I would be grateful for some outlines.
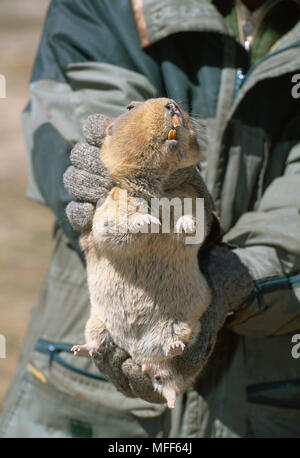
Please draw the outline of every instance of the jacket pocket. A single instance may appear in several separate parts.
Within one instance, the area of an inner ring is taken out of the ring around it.
[[[300,365],[299,360],[293,358],[291,352],[292,347],[291,340],[292,335],[281,335],[281,336],[261,338],[246,337],[244,341],[245,361],[245,368],[247,376],[247,406],[250,436],[259,437],[300,437]]]
[[[162,418],[140,418],[131,411],[128,405],[117,406],[118,398],[113,396],[113,386],[106,383],[105,394],[108,398],[108,403],[98,403],[92,402],[85,397],[73,395],[74,385],[70,387],[70,393],[67,388],[70,378],[66,378],[63,389],[58,389],[56,385],[44,378],[40,378],[41,370],[34,374],[32,370],[33,366],[31,362],[31,368],[24,373],[19,385],[16,402],[12,404],[1,424],[1,437],[10,438],[57,438],[86,437],[112,438],[123,437],[161,437],[164,423]],[[99,398],[103,400],[103,387],[98,387]],[[111,398],[115,401],[108,405]],[[64,375],[68,375],[65,371]]]
[[[274,438],[289,437],[300,437],[300,380],[295,386],[291,386],[283,393],[279,387],[275,388],[277,392],[274,398],[268,389],[261,390],[260,393],[252,393],[248,398],[248,411],[249,431],[248,435],[251,437],[270,437]]]
[[[90,363],[89,358],[75,358],[70,352],[70,344],[39,340],[35,348],[31,353],[26,368],[15,390],[15,397],[6,410],[5,414],[1,419],[0,433],[1,437],[16,437],[20,438],[37,437],[105,437],[109,438],[120,437],[163,437],[168,434],[168,418],[169,414],[165,406],[148,403],[138,398],[127,398],[121,393],[96,370],[92,371],[87,367],[72,364],[72,359],[85,360]]]
[[[100,374],[89,358],[78,357],[74,357],[70,350],[73,344],[51,342],[43,339],[39,339],[28,364],[28,370],[37,379],[45,385],[50,385],[61,392],[71,396],[75,399],[85,400],[100,408],[108,409],[130,414],[138,418],[154,418],[162,414],[166,409],[166,405],[151,404],[139,398],[130,398],[126,397],[116,389],[112,383],[106,380],[104,376]]]

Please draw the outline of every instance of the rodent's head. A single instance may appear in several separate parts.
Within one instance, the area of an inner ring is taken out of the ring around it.
[[[115,181],[139,177],[160,178],[167,177],[176,170],[196,164],[200,158],[200,154],[193,126],[188,114],[179,108],[174,100],[166,98],[149,99],[145,102],[133,102],[127,106],[127,112],[114,120],[107,126],[105,139],[101,151],[101,159]]]

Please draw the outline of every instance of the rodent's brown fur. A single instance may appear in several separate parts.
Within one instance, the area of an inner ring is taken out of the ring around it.
[[[213,219],[211,199],[201,178],[194,166],[199,160],[199,150],[192,124],[187,114],[180,110],[173,100],[160,98],[137,104],[129,111],[117,119],[109,126],[101,151],[101,159],[116,184],[103,204],[96,209],[92,231],[83,235],[81,241],[86,256],[88,279],[91,301],[91,314],[86,327],[86,345],[74,347],[78,354],[101,350],[101,341],[104,329],[108,330],[115,343],[129,353],[135,362],[139,363],[152,379],[155,387],[167,399],[169,407],[174,407],[176,394],[185,388],[184,380],[172,371],[171,359],[183,351],[184,346],[192,343],[200,329],[199,320],[211,301],[211,293],[206,281],[199,269],[197,255],[200,244],[186,245],[186,234],[168,233],[139,233],[120,233],[119,229],[125,225],[128,217],[128,227],[132,230],[148,211],[147,205],[136,210],[142,197],[149,205],[151,198],[200,197],[205,198],[205,235],[209,234]],[[173,107],[179,115],[182,124],[176,128],[177,141],[168,141],[168,132],[174,128],[172,118]],[[120,195],[126,189],[128,208],[126,214],[116,214],[114,205],[120,206]]]

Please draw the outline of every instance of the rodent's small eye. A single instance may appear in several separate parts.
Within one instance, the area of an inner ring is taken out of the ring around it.
[[[161,376],[157,375],[155,375],[154,378],[156,381],[161,381]]]
[[[126,106],[126,109],[129,111],[133,109],[138,107],[139,106],[143,104],[143,102],[137,101],[132,101],[131,103]]]
[[[165,109],[166,108],[170,111],[175,112],[173,113],[180,112],[179,108],[177,104],[173,102],[169,102],[165,105]]]

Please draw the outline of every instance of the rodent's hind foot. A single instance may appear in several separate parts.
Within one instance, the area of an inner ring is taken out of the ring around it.
[[[89,357],[91,358],[99,353],[98,348],[95,347],[97,346],[88,345],[90,344],[86,344],[84,345],[76,345],[72,347],[71,351],[74,352],[74,355],[79,356]]]
[[[178,356],[182,354],[185,348],[185,344],[181,341],[174,341],[176,342],[172,342],[169,346],[166,353],[166,356]]]

